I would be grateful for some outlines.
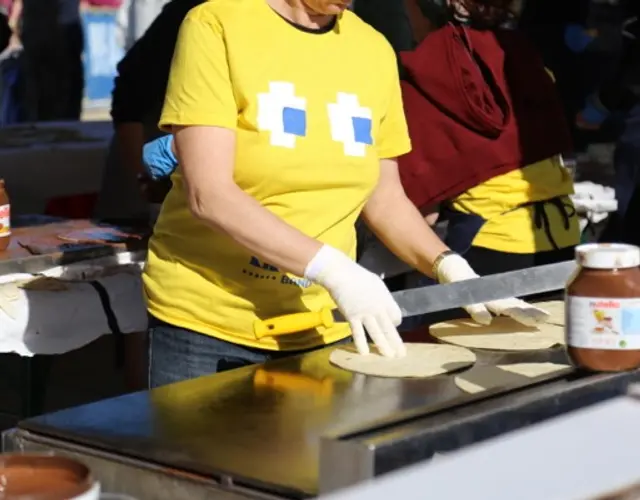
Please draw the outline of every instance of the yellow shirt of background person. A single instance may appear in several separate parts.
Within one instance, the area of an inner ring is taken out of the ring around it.
[[[212,0],[192,9],[184,21],[178,39],[160,126],[183,125],[217,126],[237,130],[235,182],[246,192],[287,223],[314,238],[354,257],[356,244],[354,224],[378,180],[380,159],[398,157],[410,150],[399,85],[395,55],[383,37],[350,12],[344,12],[330,32],[317,33],[300,30],[274,12],[264,0]],[[254,320],[332,306],[333,301],[323,288],[287,274],[250,254],[227,236],[213,230],[190,214],[180,167],[172,177],[173,187],[166,199],[150,243],[148,261],[143,277],[149,312],[160,320],[234,343],[274,350],[306,349],[348,337],[348,325],[258,341],[253,334]]]
[[[535,208],[527,204],[559,197],[568,218],[555,206],[549,203],[543,206],[548,219],[548,229],[557,247],[561,249],[573,246],[580,242],[580,234],[579,221],[572,203],[568,195],[573,193],[573,182],[570,174],[558,156],[495,177],[463,193],[452,202],[452,207],[460,212],[476,214],[487,220],[473,241],[473,246],[509,253],[528,254],[555,250],[552,242],[546,232],[544,225],[536,226]]]
[[[557,156],[493,178],[463,193],[453,201],[452,207],[460,212],[478,214],[487,221],[476,236],[473,242],[474,246],[507,253],[527,254],[555,250],[544,228],[536,226],[534,207],[525,205],[535,202],[560,197],[569,215],[568,224],[563,214],[554,206],[547,204],[544,209],[549,221],[550,231],[554,241],[560,249],[577,245],[580,240],[580,232],[579,221],[568,195],[574,193],[572,175],[563,167],[561,159]],[[547,68],[546,70],[552,80],[556,81],[554,73]]]

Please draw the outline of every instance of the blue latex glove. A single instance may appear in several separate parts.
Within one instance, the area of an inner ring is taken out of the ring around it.
[[[575,53],[580,53],[586,50],[587,48],[595,38],[584,26],[577,24],[570,24],[566,26],[564,35],[565,43],[569,49]]]
[[[172,150],[173,136],[170,134],[159,138],[144,145],[142,158],[143,164],[148,175],[154,180],[162,179],[170,176],[177,167],[178,161]]]
[[[596,129],[600,127],[604,121],[608,119],[610,115],[610,112],[600,104],[596,98],[592,96],[587,102],[585,106],[578,115],[577,120],[578,127],[585,128]]]

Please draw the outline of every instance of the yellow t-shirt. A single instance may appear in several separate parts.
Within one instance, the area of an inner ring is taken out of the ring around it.
[[[322,33],[304,31],[292,25],[271,9],[265,0],[217,0],[206,2],[190,11],[182,24],[175,51],[160,127],[183,125],[220,126],[237,131],[235,181],[246,192],[279,217],[306,234],[355,257],[355,222],[379,179],[379,159],[398,157],[411,149],[405,120],[394,52],[384,38],[349,11],[340,16],[332,30]],[[151,240],[144,282],[150,314],[168,323],[239,344],[273,350],[305,349],[342,339],[349,335],[347,324],[275,338],[256,339],[253,333],[254,321],[285,314],[318,310],[334,304],[325,289],[297,277],[288,275],[256,257],[224,235],[211,229],[190,215],[180,167],[172,177],[173,186],[164,203]]]
[[[487,221],[476,236],[472,245],[497,251],[521,254],[534,253],[555,250],[546,233],[544,226],[536,227],[535,208],[530,203],[559,197],[569,218],[567,227],[565,218],[558,207],[548,203],[543,206],[548,219],[550,232],[558,248],[565,248],[578,244],[580,239],[579,221],[572,203],[568,195],[573,193],[573,184],[571,176],[557,156],[493,178],[463,193],[452,202],[452,207],[460,212],[476,214],[482,217]]]

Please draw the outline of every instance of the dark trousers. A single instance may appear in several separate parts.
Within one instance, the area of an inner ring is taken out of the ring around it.
[[[84,42],[82,26],[79,21],[61,26],[46,37],[26,31],[23,36],[24,52],[23,56],[26,87],[26,99],[27,121],[79,120],[81,114],[84,89],[84,71],[82,61]]]
[[[7,46],[9,42],[12,33],[8,22],[8,18],[5,14],[0,14],[0,51],[3,51]]]
[[[265,362],[316,350],[312,349],[301,351],[272,351],[246,347],[221,340],[186,329],[174,326],[160,321],[154,318],[150,318],[149,341],[149,388],[153,388],[241,367]],[[335,344],[347,342],[347,340]]]
[[[617,144],[614,158],[616,199],[618,200],[618,212],[623,219],[635,188],[640,184],[640,104],[639,104],[630,111],[625,120],[625,129],[620,138]]]
[[[472,268],[481,276],[501,273],[561,262],[575,259],[574,247],[569,247],[562,249],[530,254],[518,254],[501,252],[478,247],[472,247],[464,256],[467,260]]]
[[[622,241],[634,244],[640,244],[640,229],[638,223],[640,219],[640,103],[628,113],[625,122],[625,129],[617,142],[614,159],[615,179],[615,191],[618,204],[618,209],[610,218],[606,229],[601,239],[608,242]]]

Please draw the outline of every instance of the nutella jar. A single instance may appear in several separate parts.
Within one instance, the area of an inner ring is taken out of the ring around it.
[[[593,371],[615,372],[631,370],[640,367],[640,248],[631,245],[617,244],[587,244],[576,247],[576,258],[579,267],[566,289],[566,341],[570,358],[576,366]]]
[[[17,500],[98,500],[100,496],[100,486],[91,476],[90,470],[83,464],[74,460],[58,456],[26,455],[14,454],[16,455],[0,455],[0,499]]]
[[[0,179],[0,252],[5,250],[9,247],[11,233],[10,214],[10,204],[8,195],[5,186],[4,180]]]

